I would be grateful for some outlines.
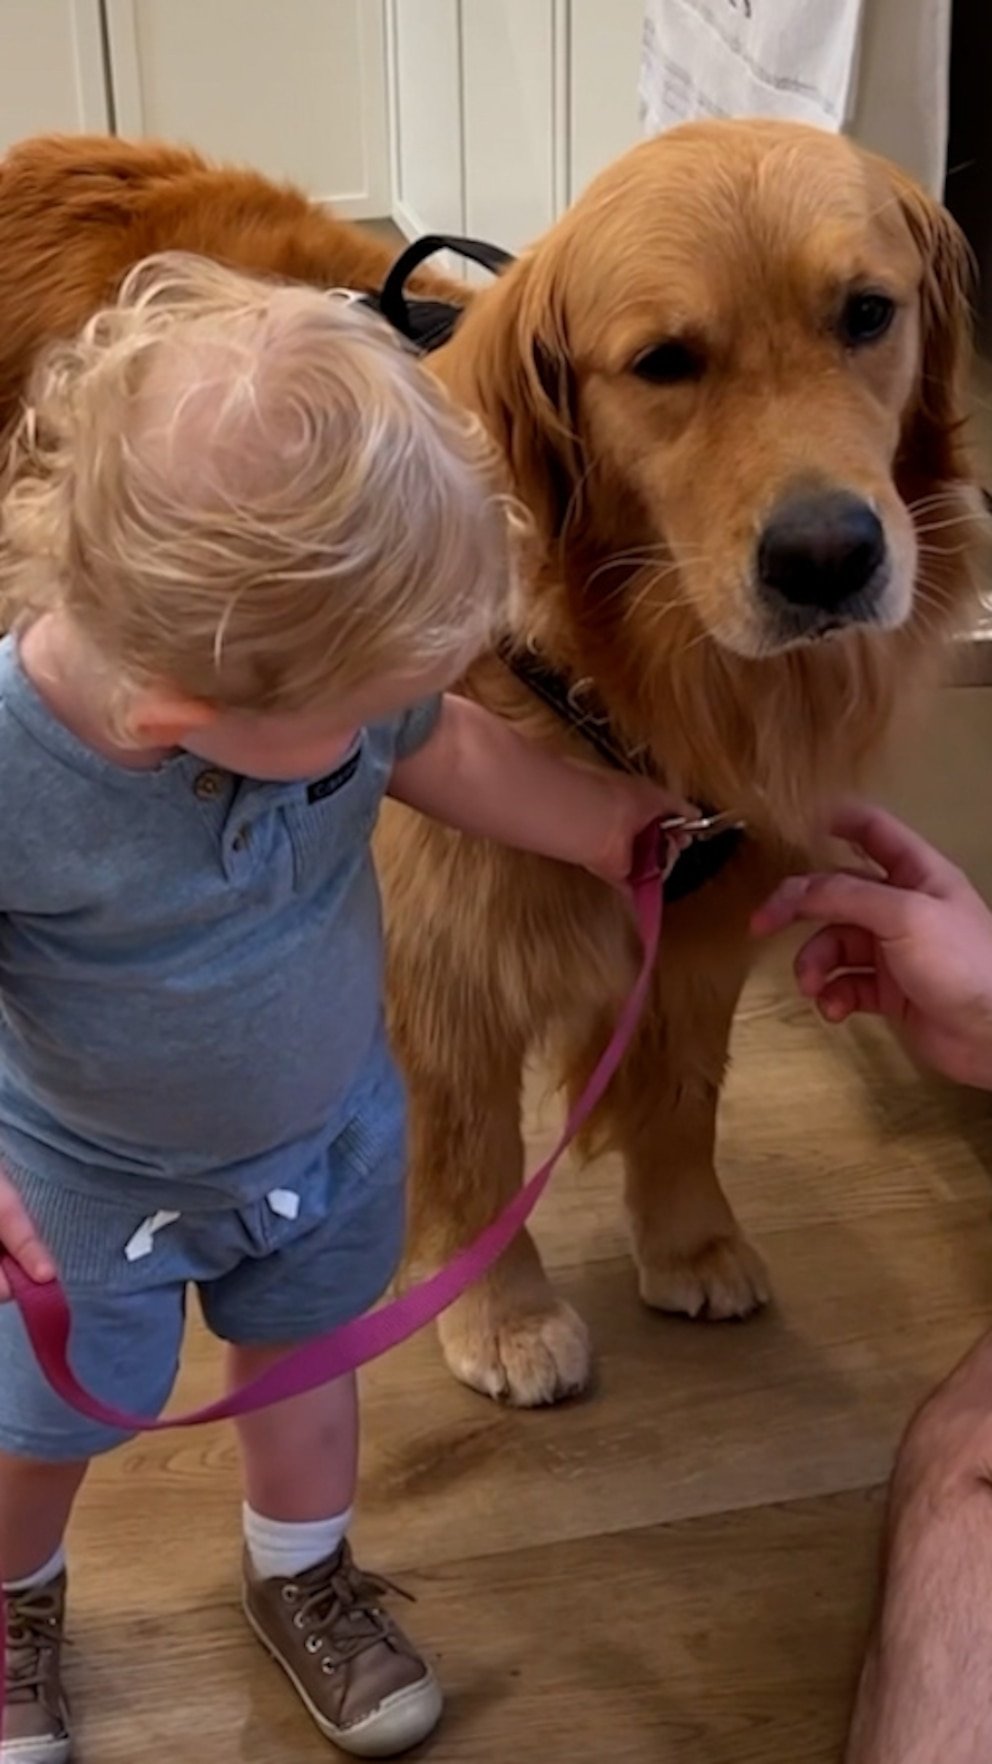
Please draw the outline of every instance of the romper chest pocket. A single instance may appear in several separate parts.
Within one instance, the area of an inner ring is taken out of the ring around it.
[[[364,736],[336,769],[306,786],[301,798],[286,809],[294,864],[294,877],[297,890],[305,892],[318,886],[350,856],[359,853],[368,843],[375,821],[380,795]]]

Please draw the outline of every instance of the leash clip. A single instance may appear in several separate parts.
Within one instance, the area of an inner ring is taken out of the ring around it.
[[[746,823],[728,811],[721,811],[695,817],[673,816],[660,821],[658,825],[665,834],[680,835],[692,842],[707,842],[727,832],[745,830]]]
[[[650,822],[638,835],[633,846],[633,862],[629,883],[634,887],[656,881],[667,881],[678,860],[692,844],[708,842],[730,832],[744,830],[746,823],[727,810],[694,816],[672,816]]]

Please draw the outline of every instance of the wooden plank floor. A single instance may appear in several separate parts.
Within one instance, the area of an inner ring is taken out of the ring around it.
[[[365,1475],[358,1541],[363,1556],[418,1594],[411,1625],[438,1660],[450,1700],[446,1723],[422,1755],[439,1764],[551,1764],[834,1764],[871,1596],[883,1477],[912,1407],[992,1317],[992,1107],[920,1081],[883,1035],[870,1028],[829,1036],[791,996],[782,954],[754,978],[738,1026],[735,1066],[723,1122],[723,1162],[729,1190],[773,1269],[775,1306],[752,1324],[713,1327],[655,1319],[638,1306],[624,1246],[611,1164],[566,1173],[541,1213],[539,1235],[564,1291],[592,1322],[600,1355],[593,1397],[558,1413],[505,1414],[451,1383],[429,1339],[413,1343],[367,1377]],[[230,1433],[215,1429],[136,1443],[94,1473],[74,1529],[71,1675],[84,1764],[201,1758],[213,1764],[315,1764],[329,1752],[244,1629],[238,1610],[238,1487]],[[899,799],[992,881],[992,852],[979,830],[992,742],[992,692],[947,694],[939,740],[906,771]],[[194,1333],[180,1396],[188,1404],[213,1388],[214,1349]],[[532,1140],[536,1154],[550,1123],[536,1110]]]

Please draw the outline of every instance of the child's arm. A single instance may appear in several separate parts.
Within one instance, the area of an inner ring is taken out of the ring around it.
[[[473,702],[447,695],[433,731],[422,747],[395,765],[388,794],[411,807],[460,830],[585,868],[606,881],[620,885],[630,873],[634,837],[653,818],[694,814],[693,807],[645,779],[583,767],[523,738],[510,726]]]

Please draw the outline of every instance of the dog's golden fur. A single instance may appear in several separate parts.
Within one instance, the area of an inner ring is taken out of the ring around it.
[[[962,439],[961,376],[966,344],[967,253],[950,217],[897,171],[840,140],[786,124],[697,125],[644,145],[621,159],[497,285],[473,298],[454,338],[430,364],[492,427],[539,528],[545,562],[527,592],[517,633],[575,681],[593,681],[619,735],[686,793],[745,814],[751,836],[721,876],[671,910],[652,1009],[600,1116],[600,1134],[622,1153],[639,1290],[649,1305],[716,1317],[744,1315],[766,1296],[762,1264],[740,1234],[713,1167],[715,1116],[733,1010],[747,966],[749,912],[836,793],[851,787],[894,736],[900,711],[933,676],[944,638],[968,610],[980,520]],[[626,906],[589,878],[461,838],[390,807],[379,852],[390,917],[393,1019],[413,1102],[413,1248],[416,1259],[442,1258],[487,1219],[520,1179],[520,1071],[530,1050],[545,1048],[574,1089],[600,1046],[635,957]],[[0,426],[11,416],[33,355],[50,336],[75,329],[141,255],[176,247],[331,286],[381,283],[388,252],[253,174],[213,169],[179,149],[48,139],[20,147],[0,168]],[[844,488],[872,503],[882,519],[893,567],[885,620],[785,648],[753,584],[755,536],[779,499],[806,485]],[[548,1401],[585,1383],[589,1350],[582,1321],[550,1291],[532,1240],[523,1235],[488,1280],[446,1315],[441,1334],[453,1370],[478,1388],[524,1403]],[[475,668],[465,688],[549,742],[574,741],[494,656]],[[846,289],[879,286],[899,302],[898,320],[883,341],[855,352],[837,340],[836,315]],[[641,352],[671,337],[684,337],[706,370],[676,385],[647,385],[631,368]]]

